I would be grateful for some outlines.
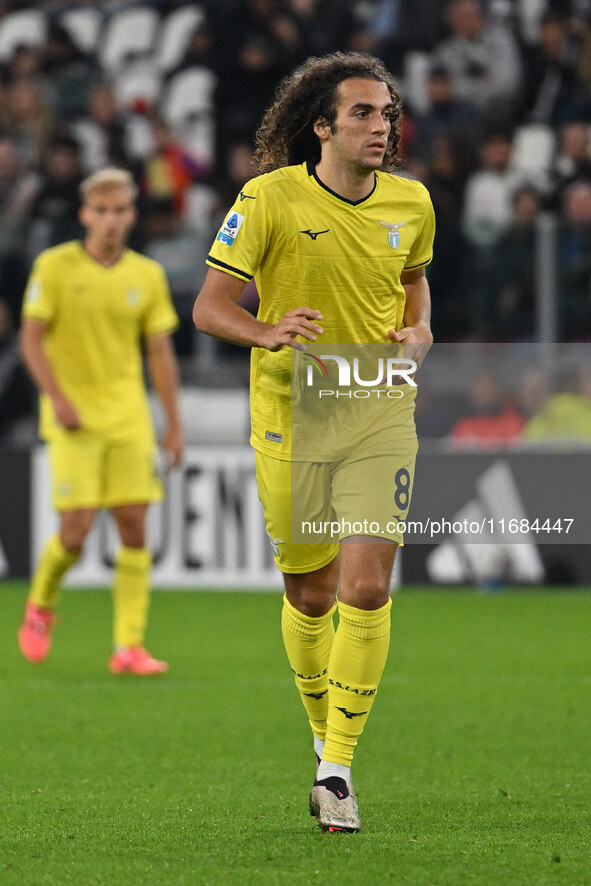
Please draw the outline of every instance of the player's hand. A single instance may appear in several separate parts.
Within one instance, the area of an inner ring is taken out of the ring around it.
[[[81,421],[79,413],[77,409],[69,399],[62,395],[52,399],[53,408],[59,424],[67,430],[78,430],[81,426]]]
[[[433,342],[433,336],[429,327],[423,323],[416,326],[412,326],[404,327],[397,331],[391,328],[388,332],[388,338],[394,343],[402,344],[404,357],[414,360],[418,368],[422,363]]]
[[[184,447],[184,443],[181,431],[177,428],[168,428],[162,440],[162,449],[164,454],[165,470],[170,470],[180,464],[182,458]]]
[[[299,335],[311,342],[315,341],[318,335],[323,334],[323,329],[315,321],[322,319],[322,315],[319,311],[306,307],[300,307],[287,312],[276,325],[270,326],[263,336],[259,345],[271,351],[277,351],[286,346],[302,351],[308,350],[305,343],[296,341],[295,337]]]

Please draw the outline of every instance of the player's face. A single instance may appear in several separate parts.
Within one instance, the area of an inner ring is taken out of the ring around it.
[[[136,219],[136,212],[134,207],[132,194],[128,188],[122,187],[98,189],[89,193],[80,212],[80,219],[87,231],[87,235],[98,245],[113,248],[123,245],[130,230]]]
[[[381,168],[391,128],[391,116],[393,105],[387,85],[382,82],[369,79],[349,78],[339,84],[335,121],[331,130],[326,127],[317,131],[322,145],[322,158],[326,156],[344,168],[353,168],[362,173]]]

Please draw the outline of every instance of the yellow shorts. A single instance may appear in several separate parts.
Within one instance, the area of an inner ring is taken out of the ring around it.
[[[281,571],[288,573],[303,573],[317,570],[331,562],[339,551],[339,543],[347,537],[361,535],[402,544],[405,521],[411,498],[418,441],[414,438],[389,444],[389,452],[379,451],[356,452],[338,462],[292,462],[278,459],[257,451],[255,457],[258,488],[276,564]]]
[[[108,440],[84,430],[69,431],[58,428],[48,442],[52,478],[53,504],[57,511],[67,511],[82,508],[111,508],[119,505],[147,503],[159,500],[163,497],[163,487],[157,470],[156,451],[152,437],[146,439],[145,434],[121,440]]]

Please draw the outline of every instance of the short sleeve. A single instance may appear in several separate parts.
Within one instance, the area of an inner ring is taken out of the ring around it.
[[[53,276],[42,257],[38,257],[31,272],[25,291],[22,309],[22,317],[39,320],[50,325],[55,317],[57,309],[57,290],[54,284]]]
[[[271,226],[267,203],[263,188],[259,186],[259,179],[253,179],[244,186],[218,232],[206,261],[209,266],[225,272],[245,281],[250,281],[262,262],[269,245]]]
[[[179,325],[178,317],[173,305],[170,291],[164,269],[156,263],[152,295],[143,323],[143,334],[147,336],[173,332]]]
[[[435,231],[435,217],[432,203],[429,195],[425,188],[423,189],[425,194],[423,223],[408,255],[404,270],[413,270],[426,266],[431,262],[433,255],[433,246]]]

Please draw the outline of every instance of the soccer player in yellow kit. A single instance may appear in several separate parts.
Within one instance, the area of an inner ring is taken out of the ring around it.
[[[343,533],[338,543],[300,544],[290,542],[290,492],[291,486],[290,401],[292,349],[306,350],[305,342],[397,343],[425,350],[430,345],[430,297],[424,270],[432,255],[434,216],[428,193],[420,183],[393,174],[400,144],[400,98],[392,78],[379,61],[365,54],[338,54],[310,60],[282,84],[257,133],[259,176],[245,185],[219,231],[207,262],[211,266],[194,308],[194,321],[200,330],[252,349],[251,382],[252,443],[255,449],[258,486],[277,563],[285,580],[282,627],[287,654],[313,733],[318,767],[309,807],[323,830],[356,832],[362,827],[349,769],[355,747],[370,712],[386,660],[390,633],[390,581],[397,545],[403,539],[395,532],[377,537]],[[366,491],[372,502],[380,495],[392,512],[392,499],[397,493],[395,477],[404,471],[405,492],[399,514],[403,519],[409,503],[417,444],[413,400],[402,413],[397,439],[379,453],[378,486]],[[313,459],[302,469],[307,487],[328,488],[335,515],[347,518],[351,484],[365,494],[354,469],[373,458],[361,439],[359,456],[339,465]],[[246,282],[255,276],[261,301],[256,320],[236,303]],[[332,618],[338,607],[339,623],[335,634]]]
[[[167,671],[167,664],[152,657],[143,646],[148,610],[151,555],[146,545],[145,526],[149,503],[161,499],[163,491],[158,473],[156,442],[143,380],[142,341],[145,345],[149,371],[168,421],[162,445],[171,466],[180,462],[183,445],[177,400],[178,376],[170,335],[178,323],[162,266],[126,247],[126,238],[137,217],[134,202],[136,190],[132,177],[124,170],[109,168],[90,175],[82,184],[80,218],[86,230],[86,238],[47,249],[36,259],[24,298],[21,348],[28,368],[40,391],[40,434],[48,442],[54,505],[59,514],[59,529],[46,543],[34,574],[19,637],[20,650],[30,662],[41,663],[48,655],[61,577],[76,561],[99,508],[111,509],[122,545],[116,555],[113,592],[114,612],[114,637],[109,666],[112,673],[155,674]]]

